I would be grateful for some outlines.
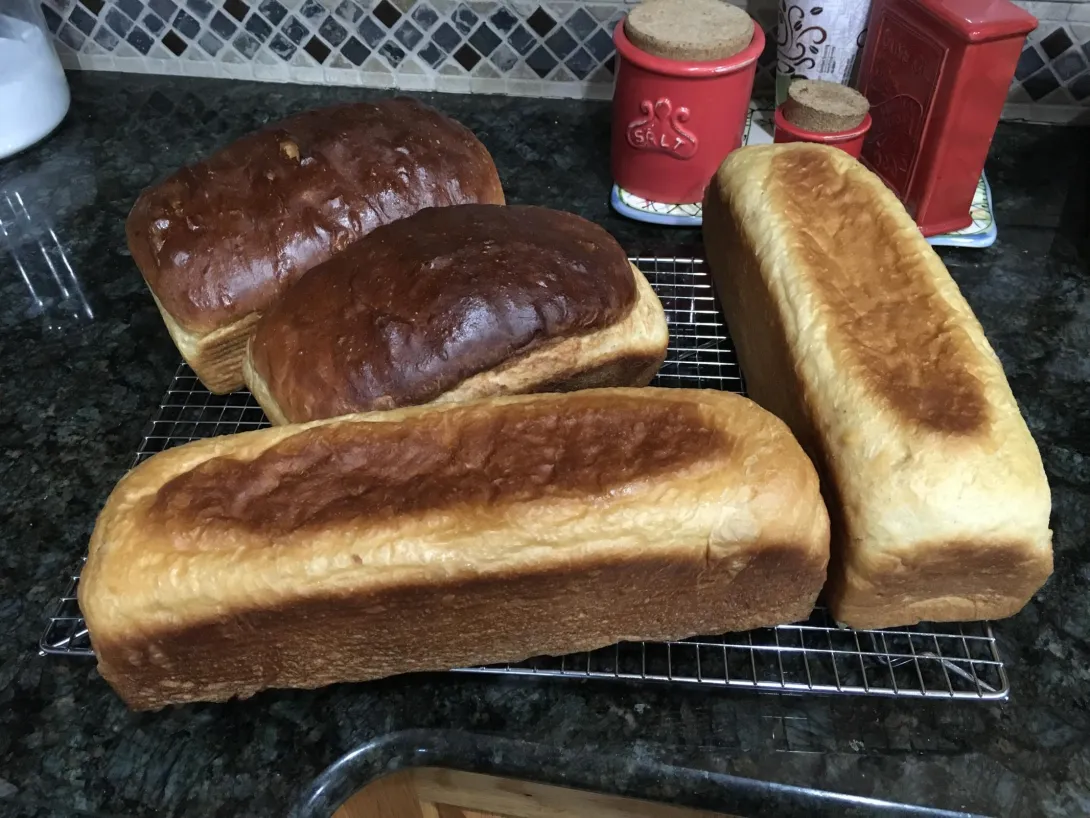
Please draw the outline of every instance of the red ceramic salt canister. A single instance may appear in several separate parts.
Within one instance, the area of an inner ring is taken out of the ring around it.
[[[730,58],[712,61],[680,61],[651,55],[634,46],[624,33],[624,19],[615,27],[614,40],[617,51],[612,109],[611,168],[614,181],[629,192],[652,201],[683,204],[702,201],[705,188],[722,161],[732,151],[741,146],[757,61],[766,41],[760,26],[755,24],[751,44]]]
[[[1026,35],[1037,26],[1035,17],[1007,0],[873,0],[868,32],[860,64],[857,87],[869,101],[873,124],[864,142],[861,159],[897,193],[925,236],[949,232],[970,225],[969,210]]]

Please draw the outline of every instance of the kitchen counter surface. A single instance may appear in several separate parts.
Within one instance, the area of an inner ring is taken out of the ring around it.
[[[702,800],[684,776],[702,771],[992,815],[1090,815],[1090,547],[1090,248],[1088,244],[1086,131],[1001,124],[987,169],[996,196],[999,240],[990,250],[941,250],[1001,358],[1043,454],[1054,496],[1055,576],[1022,614],[995,626],[1013,690],[1004,704],[750,695],[585,682],[501,680],[438,673],[306,692],[267,692],[243,702],[130,714],[99,677],[92,662],[38,656],[37,642],[64,577],[82,555],[98,508],[126,467],[179,359],[126,249],[122,222],[138,191],[167,172],[268,120],[311,105],[382,94],[366,90],[80,73],[72,74],[73,110],[58,132],[42,145],[0,164],[0,220],[9,230],[0,245],[0,813],[7,815],[279,816],[338,756],[395,734],[438,744],[454,763],[474,764],[473,736],[497,738],[503,768],[610,791]],[[630,251],[691,253],[699,235],[624,222],[608,210],[608,105],[584,102],[424,95],[477,132],[496,159],[510,201],[568,208],[607,226]],[[66,287],[68,299],[51,305],[47,256]],[[16,257],[48,308],[38,315]]]

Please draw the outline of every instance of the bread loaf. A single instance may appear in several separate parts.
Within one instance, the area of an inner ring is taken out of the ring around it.
[[[125,224],[129,248],[181,353],[208,389],[221,394],[242,386],[242,364],[247,340],[256,320],[288,284],[378,226],[409,215],[424,207],[479,202],[502,204],[504,200],[497,172],[487,151],[469,130],[424,104],[410,99],[393,99],[372,103],[347,104],[304,112],[242,138],[192,166],[182,169],[140,195]]]
[[[1009,616],[1023,607],[1051,573],[1050,494],[1039,453],[1010,390],[1001,365],[959,289],[899,201],[878,178],[845,153],[831,147],[799,143],[743,148],[726,158],[706,195],[703,232],[709,261],[751,397],[786,421],[819,466],[834,526],[827,599],[837,620],[861,628],[909,625],[919,621],[971,620]]]
[[[592,649],[627,639],[667,639],[789,622],[807,616],[823,582],[828,555],[828,520],[812,465],[783,423],[745,398],[721,392],[647,388],[591,390],[408,408],[206,439],[159,453],[135,468],[115,488],[97,520],[78,594],[102,675],[133,709],[249,695],[264,688],[302,687]]]
[[[463,401],[492,395],[609,386],[645,386],[664,361],[669,336],[663,308],[643,275],[630,264],[624,251],[604,229],[573,214],[538,207],[463,205],[429,209],[382,227],[304,276],[258,321],[244,366],[244,380],[273,423],[301,422],[340,415],[433,402]]]

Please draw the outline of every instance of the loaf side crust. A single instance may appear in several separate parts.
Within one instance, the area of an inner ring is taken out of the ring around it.
[[[192,332],[184,329],[153,294],[154,300],[170,336],[185,361],[209,391],[219,395],[231,393],[245,385],[242,370],[250,338],[260,317],[260,313],[253,313],[237,321],[210,332]]]

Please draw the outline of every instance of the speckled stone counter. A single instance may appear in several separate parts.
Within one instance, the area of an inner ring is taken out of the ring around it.
[[[313,105],[376,91],[75,73],[71,115],[49,141],[0,165],[0,217],[10,234],[0,244],[0,814],[19,816],[63,815],[264,816],[287,814],[336,759],[362,745],[380,748],[372,772],[409,763],[420,753],[463,767],[485,766],[544,780],[760,813],[787,815],[806,809],[777,800],[775,787],[806,788],[1000,816],[1090,815],[1090,547],[1090,278],[1086,130],[1001,125],[987,169],[997,200],[999,242],[989,250],[941,251],[996,348],[1044,456],[1054,495],[1056,574],[1026,611],[996,627],[1013,688],[1003,704],[749,695],[587,682],[498,680],[442,673],[305,692],[268,692],[243,702],[130,714],[97,675],[93,662],[39,657],[36,643],[63,578],[83,552],[97,510],[127,464],[179,358],[124,246],[123,219],[139,190],[165,173],[268,120]],[[608,105],[597,103],[436,95],[427,99],[473,128],[495,156],[510,201],[571,209],[608,227],[630,251],[697,253],[698,233],[645,227],[608,211]],[[770,788],[732,794],[730,781],[768,781]]]

